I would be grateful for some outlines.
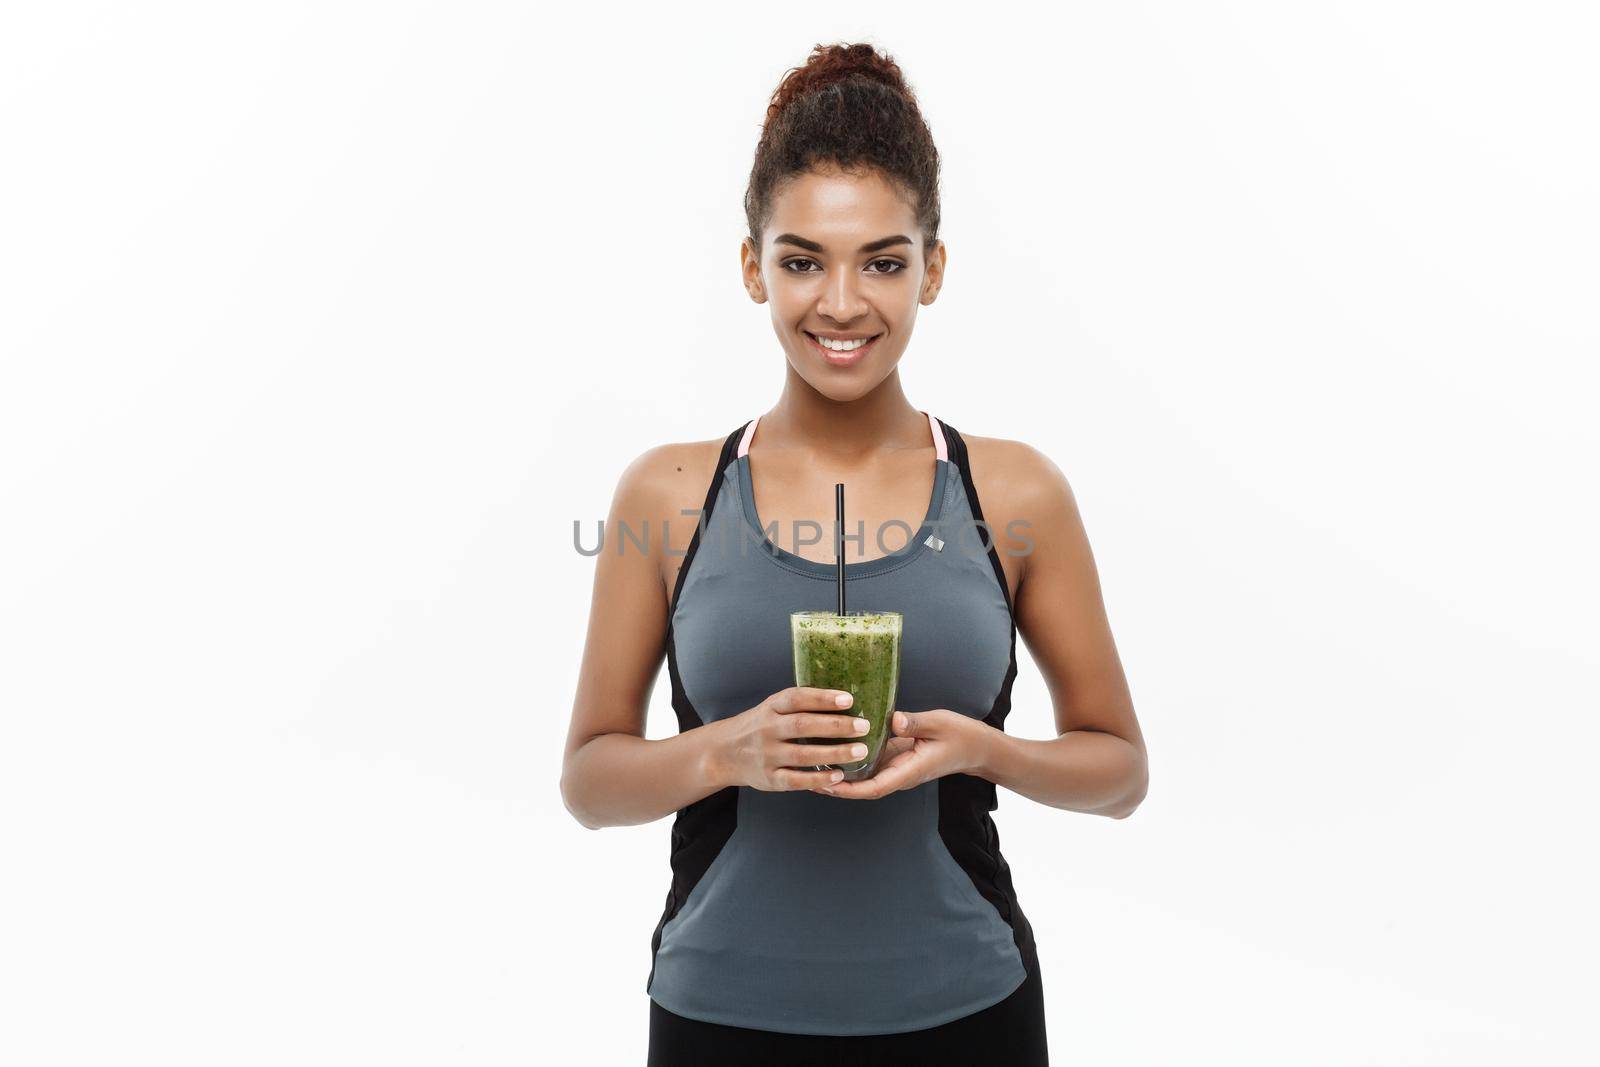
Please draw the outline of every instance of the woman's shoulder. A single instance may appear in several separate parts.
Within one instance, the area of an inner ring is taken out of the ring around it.
[[[635,509],[655,514],[676,513],[681,506],[699,506],[712,479],[725,437],[698,441],[672,442],[655,445],[638,454],[625,468],[618,480],[616,499],[633,504]],[[680,504],[687,499],[694,501],[691,505]]]
[[[1040,449],[1018,440],[962,435],[967,447],[969,471],[982,508],[985,523],[1006,547],[1003,551],[1031,557],[1037,552],[1054,553],[1059,545],[1081,541],[1082,522],[1072,488],[1060,467]],[[1025,572],[1035,560],[1022,560]]]
[[[661,541],[652,543],[652,554],[658,554],[653,544],[660,544],[674,554],[685,551],[697,525],[696,512],[704,506],[707,493],[717,473],[716,468],[726,437],[697,441],[672,442],[655,445],[638,454],[625,468],[618,479],[611,508],[612,521],[624,521],[633,526],[642,525],[666,532]]]
[[[653,557],[668,590],[698,525],[696,512],[704,505],[707,490],[716,475],[716,465],[726,439],[721,437],[699,441],[673,442],[656,445],[641,452],[626,466],[617,481],[610,512],[612,522],[626,522],[631,528],[657,531],[648,536],[646,554]]]
[[[1004,438],[962,434],[962,439],[966,444],[970,473],[987,510],[990,499],[1011,509],[1044,505],[1070,495],[1070,487],[1060,467],[1040,449],[1022,441]]]

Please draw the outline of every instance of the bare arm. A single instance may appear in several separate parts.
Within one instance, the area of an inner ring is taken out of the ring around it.
[[[1011,557],[1023,565],[1015,602],[1018,629],[1047,683],[1052,699],[1058,737],[1048,740],[1025,739],[986,726],[972,773],[1047,805],[1120,819],[1128,816],[1141,804],[1148,787],[1147,752],[1107,617],[1093,555],[1070,485],[1058,467],[1037,451],[1015,442],[992,441],[971,448],[974,480],[983,492],[992,485],[1002,516],[996,524],[1000,554],[1024,547],[999,532],[1010,518],[1027,519],[1026,535],[1035,542],[1027,556]]]
[[[797,687],[781,690],[745,712],[660,739],[644,738],[649,696],[664,657],[669,593],[695,527],[694,515],[682,516],[682,508],[699,508],[722,442],[654,448],[635,461],[621,477],[607,519],[603,549],[598,556],[586,643],[563,761],[561,791],[566,808],[586,828],[651,823],[723,788],[737,784],[770,791],[821,788],[833,782],[832,772],[795,769],[819,763],[843,763],[859,757],[848,748],[866,720],[840,713],[839,692]],[[636,535],[648,521],[648,550],[617,536],[617,523],[624,519]],[[801,746],[794,738],[838,737],[841,747]],[[661,535],[663,518],[670,521],[670,552]]]
[[[688,493],[686,507],[699,506],[689,487],[698,474],[709,482],[710,472],[685,459],[684,446],[663,446],[642,454],[621,476],[607,517],[603,550],[598,554],[585,648],[563,761],[561,789],[566,808],[587,828],[648,823],[673,812],[721,788],[710,764],[712,730],[701,727],[659,740],[644,738],[649,697],[664,658],[667,610],[661,521],[677,508],[664,506],[667,496]],[[629,540],[617,554],[618,521],[626,521],[632,530],[649,529],[648,553]],[[671,522],[675,552],[683,552],[687,539],[677,528],[686,526],[692,534],[693,516]],[[690,479],[675,468],[693,467]]]

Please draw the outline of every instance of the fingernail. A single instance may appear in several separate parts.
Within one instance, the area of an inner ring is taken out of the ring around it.
[[[906,720],[904,715],[897,713],[894,718],[894,726],[897,731],[904,731],[906,726]]]
[[[836,698],[836,704],[840,707],[849,707],[853,702],[853,696],[848,693],[840,693]]]
[[[831,773],[830,777],[830,781],[836,783],[842,780],[844,772],[836,770]]]
[[[853,725],[854,731],[859,734],[869,732],[870,724],[867,719],[858,717]]]
[[[854,759],[863,759],[867,754],[867,749],[865,745],[858,744],[851,747],[851,754]]]

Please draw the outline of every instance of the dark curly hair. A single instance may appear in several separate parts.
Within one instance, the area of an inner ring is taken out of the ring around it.
[[[770,218],[775,194],[785,181],[822,164],[833,163],[848,172],[877,170],[911,197],[926,252],[937,239],[940,220],[939,157],[930,131],[897,63],[870,44],[816,45],[804,66],[786,72],[768,106],[745,197],[745,208],[752,241],[759,252],[762,232]]]

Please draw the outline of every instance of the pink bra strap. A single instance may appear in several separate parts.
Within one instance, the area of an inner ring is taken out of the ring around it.
[[[937,419],[930,414],[928,416],[934,439],[937,460],[948,462],[947,447],[945,436]]]
[[[747,455],[756,426],[759,420],[759,416],[750,422],[743,435],[739,444],[737,452],[737,457],[743,457]]]

